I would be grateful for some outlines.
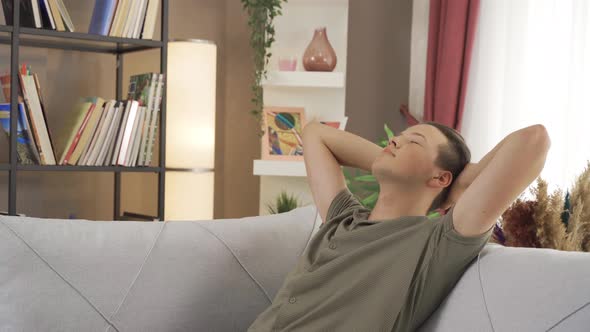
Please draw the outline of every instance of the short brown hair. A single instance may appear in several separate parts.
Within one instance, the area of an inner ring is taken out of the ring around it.
[[[457,130],[442,124],[430,121],[426,122],[422,122],[421,124],[427,124],[435,127],[444,134],[448,141],[446,145],[439,145],[439,150],[437,158],[435,161],[436,166],[437,166],[452,173],[452,181],[450,185],[442,190],[434,199],[428,211],[432,211],[441,207],[441,206],[447,199],[453,183],[456,180],[467,164],[469,164],[471,159],[471,153],[462,135]]]

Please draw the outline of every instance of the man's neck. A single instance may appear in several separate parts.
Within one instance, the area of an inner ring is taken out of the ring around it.
[[[418,190],[410,188],[403,188],[399,186],[395,187],[389,187],[381,185],[380,191],[378,199],[367,220],[376,221],[381,221],[395,219],[405,216],[420,216],[425,215],[426,211],[430,205],[428,201],[429,199],[423,190]]]

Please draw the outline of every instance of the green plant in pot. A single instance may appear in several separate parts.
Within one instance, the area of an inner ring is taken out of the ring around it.
[[[287,212],[293,210],[299,206],[298,201],[293,195],[288,195],[286,191],[283,190],[276,199],[275,205],[267,204],[268,212],[271,214],[275,214]]]
[[[263,100],[263,92],[261,84],[262,80],[267,77],[267,67],[271,56],[270,49],[275,39],[275,35],[274,20],[277,16],[282,15],[281,7],[282,3],[286,3],[288,0],[241,0],[244,10],[246,10],[249,16],[248,20],[248,24],[251,29],[250,44],[254,52],[255,79],[252,88],[253,97],[251,100],[254,106],[250,113],[256,117],[260,128],[259,137],[263,137],[264,131],[262,118]]]
[[[380,192],[378,183],[375,177],[369,172],[355,168],[353,173],[345,168],[343,171],[348,189],[354,194],[365,207],[372,210],[376,203]],[[391,129],[384,123],[384,129],[388,139],[382,138],[376,143],[381,147],[385,147],[394,135]],[[440,216],[440,212],[432,212],[428,214],[429,219]]]

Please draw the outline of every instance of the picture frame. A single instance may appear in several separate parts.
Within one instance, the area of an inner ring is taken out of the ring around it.
[[[280,160],[303,161],[303,153],[302,130],[306,123],[305,115],[305,111],[303,107],[264,106],[263,111],[264,134],[262,138],[262,148],[261,158],[264,160]]]
[[[344,130],[345,130],[348,118],[347,116],[342,116],[344,117],[334,118],[335,119],[321,118],[317,120],[317,121],[321,123],[332,127],[337,129]]]

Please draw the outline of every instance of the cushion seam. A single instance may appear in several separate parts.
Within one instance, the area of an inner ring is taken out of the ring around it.
[[[119,330],[111,320],[106,317],[83,293],[68,280],[65,276],[60,273],[46,260],[28,243],[25,239],[21,237],[19,233],[2,220],[0,220],[0,223],[8,229],[18,238],[43,262],[58,276],[77,293],[109,324],[117,331]]]
[[[143,262],[139,268],[137,273],[135,277],[128,288],[123,298],[116,309],[111,316],[111,320],[117,315],[120,309],[126,300],[132,289],[138,279],[152,252],[163,232],[163,231],[167,224],[167,222],[165,221],[159,231]]]
[[[272,300],[266,291],[261,285],[256,278],[254,278],[252,274],[251,274],[237,257],[233,250],[229,247],[225,241],[224,241],[213,232],[206,227],[202,225],[197,222],[193,223],[201,228],[206,230],[208,232],[224,245],[238,263],[250,278],[258,287],[264,294],[269,302],[270,303],[272,303]]]
[[[490,312],[489,311],[485,295],[482,278],[481,274],[480,263],[480,258],[481,252],[479,252],[477,258],[477,268],[481,293],[485,309],[491,329],[495,332]]]
[[[563,322],[568,318],[584,308],[585,307],[589,305],[590,305],[590,302],[588,302],[586,303],[578,308],[579,309],[574,310],[570,313],[566,315],[562,318],[556,323],[548,329],[546,330],[549,331],[553,329]]]

